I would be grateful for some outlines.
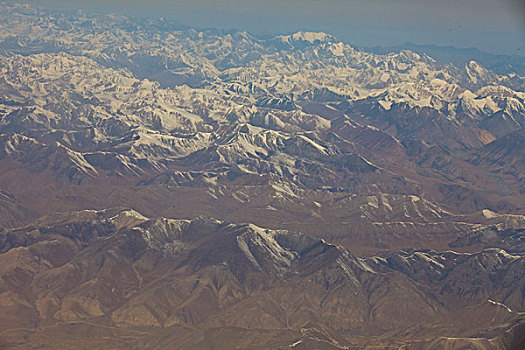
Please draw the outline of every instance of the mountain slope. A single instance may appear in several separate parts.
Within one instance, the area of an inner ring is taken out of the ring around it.
[[[114,210],[71,212],[40,219],[31,226],[9,230],[2,234],[2,301],[9,310],[1,320],[4,343],[9,348],[28,340],[43,341],[54,332],[55,336],[66,337],[68,325],[79,325],[74,333],[90,345],[85,336],[89,327],[113,329],[115,339],[126,339],[125,334],[140,332],[127,340],[133,342],[156,339],[163,329],[192,329],[185,340],[198,344],[199,333],[207,329],[240,329],[261,335],[276,329],[288,329],[291,334],[302,334],[301,340],[327,338],[332,345],[381,342],[384,334],[395,334],[396,342],[417,344],[430,332],[443,336],[468,338],[497,326],[509,327],[519,323],[524,304],[522,280],[525,264],[524,256],[495,249],[474,254],[440,253],[429,251],[404,252],[359,259],[346,250],[311,237],[286,231],[274,231],[251,225],[234,225],[207,218],[192,220],[149,219],[131,210]],[[480,320],[475,327],[456,328],[447,323],[456,316],[458,308]],[[293,345],[285,331],[277,340]],[[104,343],[103,334],[94,337],[91,344]],[[217,335],[218,344],[229,339],[224,335]],[[404,300],[407,308],[399,309],[398,304]],[[497,331],[489,337],[502,336]],[[370,336],[368,341],[357,336]]]

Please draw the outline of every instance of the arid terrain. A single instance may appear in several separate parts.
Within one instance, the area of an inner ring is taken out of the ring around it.
[[[513,70],[497,73],[472,60],[460,66],[407,50],[383,54],[362,51],[321,32],[300,32],[261,39],[243,31],[196,30],[165,19],[143,19],[79,12],[54,12],[27,5],[0,3],[0,307],[0,349],[523,349],[525,343],[525,78]]]

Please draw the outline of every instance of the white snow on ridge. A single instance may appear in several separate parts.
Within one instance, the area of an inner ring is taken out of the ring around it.
[[[507,311],[510,313],[514,313],[513,312],[509,307],[502,303],[497,302],[490,299],[488,299],[488,302],[494,305],[502,307]]]
[[[293,41],[305,41],[310,43],[321,42],[327,42],[333,40],[333,36],[323,32],[306,32],[300,31],[290,35],[278,36],[276,37],[284,42],[290,43]]]

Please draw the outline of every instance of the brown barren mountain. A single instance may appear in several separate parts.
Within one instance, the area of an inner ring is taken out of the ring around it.
[[[132,210],[110,209],[102,211],[69,212],[43,218],[26,227],[9,229],[2,235],[0,299],[4,309],[1,325],[3,348],[51,347],[59,341],[63,347],[172,348],[176,343],[185,348],[203,348],[207,342],[217,348],[228,348],[234,343],[243,347],[282,348],[301,344],[302,348],[355,348],[374,345],[387,346],[431,347],[437,344],[485,344],[490,347],[509,346],[523,340],[515,330],[524,328],[524,289],[525,257],[520,253],[508,253],[501,249],[488,249],[472,254],[428,251],[406,251],[359,259],[345,249],[305,235],[288,231],[264,229],[251,224],[235,225],[208,218],[191,220],[149,219]]]

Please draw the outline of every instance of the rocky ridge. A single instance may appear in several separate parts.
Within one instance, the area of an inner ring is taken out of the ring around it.
[[[2,319],[3,346],[15,348],[27,342],[48,346],[53,342],[52,334],[68,334],[66,343],[95,344],[104,337],[104,329],[113,329],[111,344],[150,348],[163,348],[169,344],[160,334],[165,330],[170,332],[169,341],[184,341],[191,347],[203,347],[201,332],[214,329],[241,329],[238,337],[243,338],[242,332],[271,332],[277,329],[287,329],[265,346],[282,348],[303,342],[317,344],[324,338],[330,347],[350,348],[380,343],[388,336],[392,345],[426,346],[463,341],[497,348],[521,341],[518,334],[496,332],[523,327],[523,275],[525,267],[523,252],[509,253],[502,249],[487,249],[473,254],[430,251],[402,251],[359,259],[346,249],[306,235],[283,230],[269,230],[250,224],[233,224],[203,217],[194,220],[150,219],[130,209],[110,209],[102,211],[69,212],[42,218],[29,226],[11,229],[3,233],[1,246],[0,299],[11,317]],[[84,327],[90,327],[95,335],[90,341],[83,337]],[[438,327],[442,338],[429,339]],[[75,325],[75,329],[67,331],[69,325]]]

